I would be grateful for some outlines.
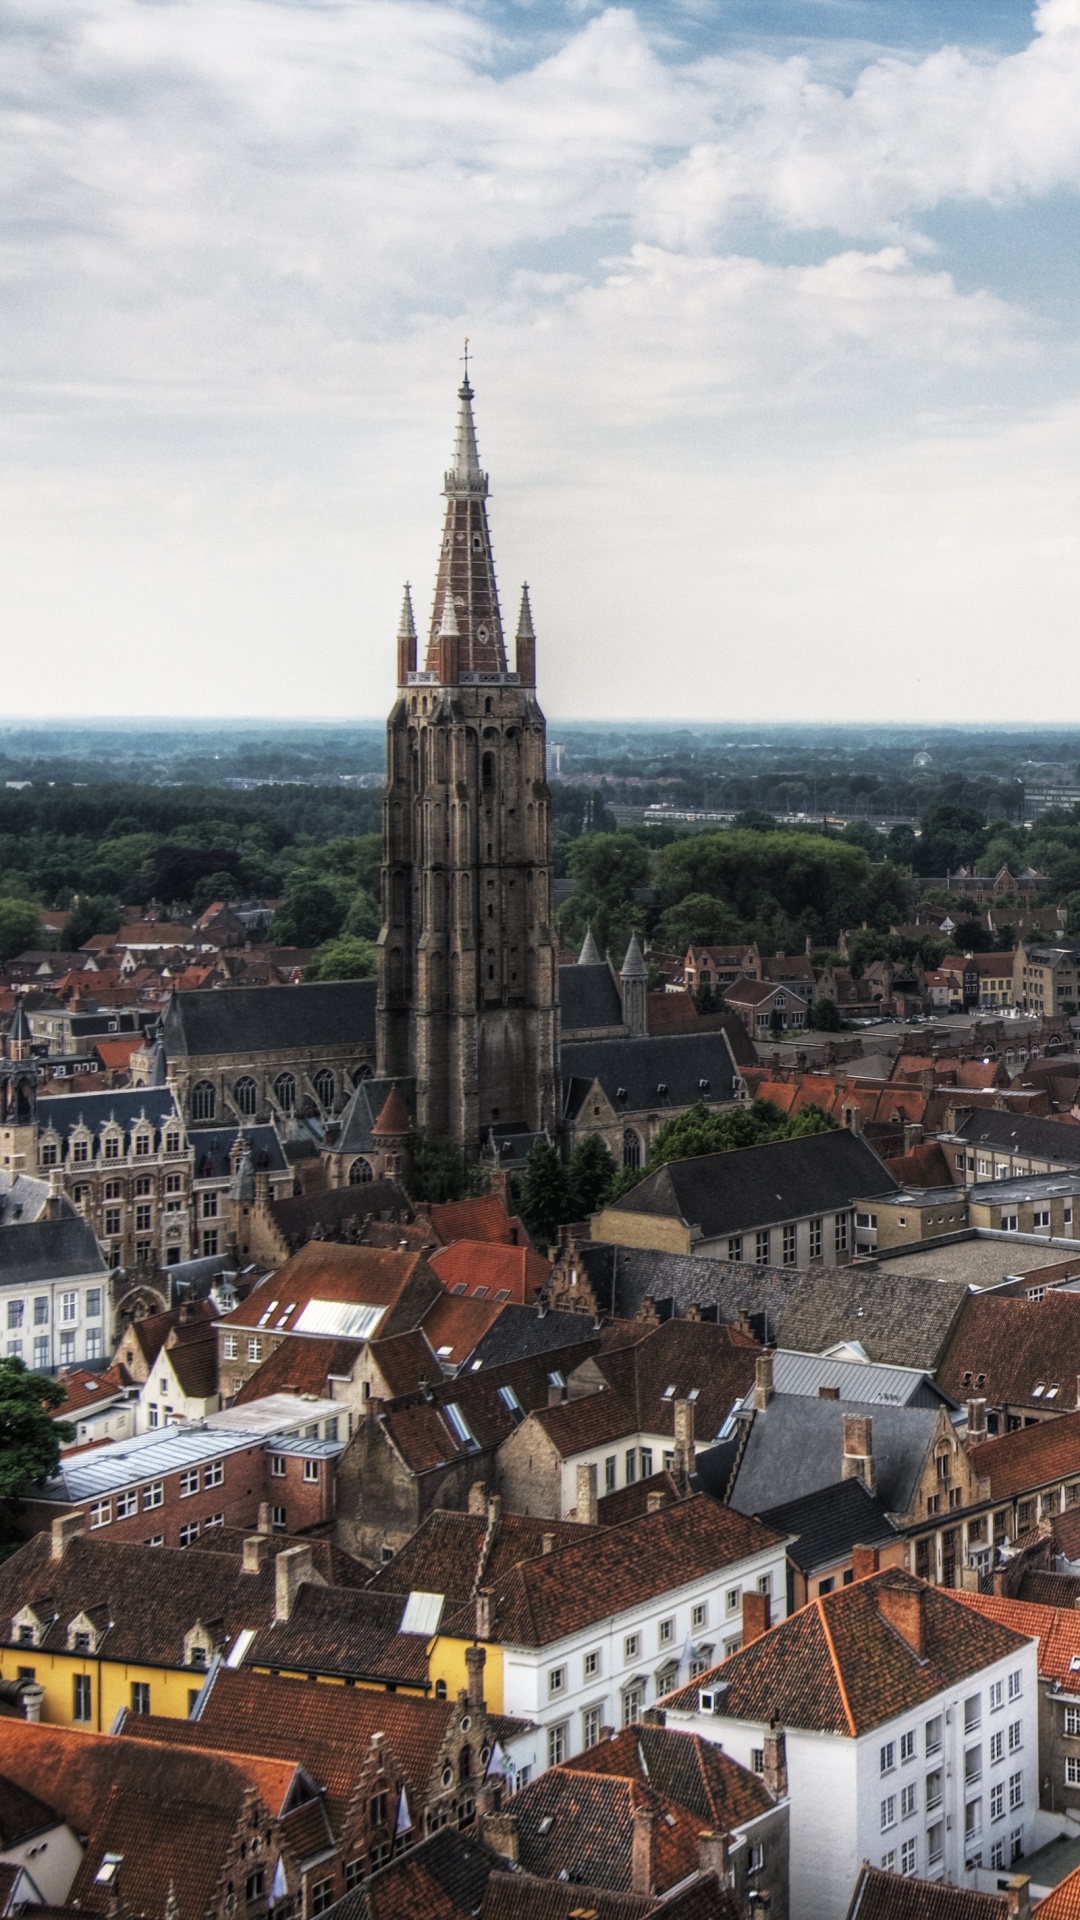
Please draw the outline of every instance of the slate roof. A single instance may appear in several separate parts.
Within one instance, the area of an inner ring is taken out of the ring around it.
[[[333,1147],[335,1153],[373,1153],[379,1145],[377,1125],[388,1099],[395,1094],[400,1104],[415,1103],[415,1081],[368,1077],[357,1084],[340,1118],[338,1135]]]
[[[28,1287],[70,1277],[107,1277],[108,1271],[92,1227],[86,1219],[73,1214],[56,1218],[14,1222],[0,1227],[0,1285]]]
[[[612,1211],[672,1217],[699,1229],[706,1240],[751,1228],[849,1208],[856,1199],[899,1192],[896,1182],[866,1140],[844,1128],[836,1131],[669,1162],[648,1176],[612,1205]]]
[[[392,1180],[374,1180],[358,1185],[330,1189],[308,1195],[287,1195],[271,1200],[269,1213],[289,1248],[297,1249],[313,1237],[319,1228],[321,1237],[336,1238],[367,1221],[380,1220],[393,1226],[392,1244],[405,1237],[409,1246],[418,1248],[433,1237],[424,1229],[418,1233],[413,1225],[412,1207],[403,1189]]]
[[[661,1310],[684,1313],[694,1302],[713,1309],[721,1320],[735,1321],[743,1308],[753,1317],[760,1336],[802,1352],[821,1352],[843,1341],[858,1339],[872,1361],[915,1366],[934,1373],[968,1292],[963,1280],[936,1280],[923,1273],[910,1274],[861,1266],[801,1270],[705,1259],[585,1242],[574,1256],[589,1278],[602,1313],[633,1319],[649,1296]]]
[[[541,1647],[724,1567],[777,1546],[782,1537],[755,1520],[700,1495],[612,1528],[517,1565],[503,1580],[487,1582],[494,1585],[494,1639],[505,1645]]]
[[[938,1373],[942,1385],[960,1401],[976,1395],[999,1407],[1008,1404],[1058,1411],[1076,1406],[1078,1389],[1073,1356],[1080,1347],[1080,1295],[1050,1287],[1041,1301],[1001,1297],[991,1293],[969,1295]]]
[[[725,1834],[771,1810],[775,1802],[762,1779],[725,1753],[717,1743],[680,1729],[634,1724],[565,1763],[566,1770],[610,1775],[647,1784],[688,1811],[700,1825]]]
[[[635,1039],[582,1042],[561,1046],[564,1114],[575,1117],[594,1083],[599,1082],[616,1113],[649,1111],[676,1113],[703,1100],[711,1106],[734,1099],[735,1071],[724,1030],[702,1034],[681,1034]]]
[[[765,1409],[741,1416],[752,1421],[729,1499],[743,1513],[758,1513],[775,1504],[776,1491],[783,1488],[789,1499],[797,1499],[833,1485],[841,1476],[844,1419],[853,1413],[871,1416],[872,1440],[877,1493],[885,1509],[894,1513],[906,1513],[911,1508],[940,1416],[935,1409],[819,1399],[796,1395],[775,1394]],[[708,1474],[708,1454],[698,1458],[697,1471],[704,1476]]]
[[[404,1610],[400,1596],[382,1594],[366,1589],[345,1589],[306,1584],[299,1589],[289,1620],[262,1623],[244,1658],[245,1665],[338,1676],[383,1684],[425,1686],[428,1679],[426,1635],[399,1633],[399,1624]]]
[[[73,1129],[83,1125],[96,1135],[108,1122],[114,1121],[122,1128],[125,1140],[129,1139],[134,1125],[143,1115],[152,1124],[156,1145],[167,1122],[179,1124],[181,1118],[174,1093],[168,1086],[152,1087],[148,1086],[39,1097],[37,1108],[39,1130],[54,1130],[63,1142],[67,1142]]]
[[[558,975],[561,1032],[565,1035],[580,1031],[625,1027],[621,996],[613,971],[607,962],[559,967]]]
[[[490,1584],[506,1579],[517,1564],[542,1555],[544,1535],[552,1536],[557,1547],[576,1544],[601,1530],[567,1521],[556,1521],[500,1512],[489,1535],[489,1517],[448,1510],[432,1510],[407,1542],[374,1577],[371,1588],[403,1596],[414,1590],[443,1593],[449,1605],[468,1604],[483,1572],[483,1583]]]
[[[548,1359],[553,1364],[560,1364],[553,1356],[564,1355],[568,1365],[573,1366],[599,1343],[599,1332],[585,1315],[558,1311],[540,1311],[534,1306],[519,1306],[511,1302],[505,1304],[498,1316],[479,1338],[472,1351],[471,1360],[489,1370],[522,1359]]]
[[[788,1559],[807,1577],[849,1558],[854,1545],[879,1546],[900,1537],[881,1500],[869,1492],[859,1478],[848,1478],[798,1498],[764,1509],[758,1517],[781,1533],[793,1536],[787,1548]]]
[[[1006,1920],[1010,1911],[1007,1894],[982,1892],[972,1888],[899,1876],[864,1863],[845,1920]],[[1044,1920],[1050,1920],[1048,1903],[1039,1903],[1038,1911]],[[1062,1910],[1053,1920],[1066,1920],[1066,1909]]]
[[[812,1602],[690,1684],[670,1694],[664,1704],[669,1710],[697,1712],[702,1688],[724,1687],[721,1715],[767,1724],[775,1714],[783,1725],[854,1737],[916,1707],[989,1665],[1021,1650],[1028,1642],[1009,1629],[960,1607],[952,1594],[928,1585],[900,1569],[887,1569]],[[923,1655],[918,1657],[878,1605],[885,1588],[898,1593],[921,1594],[924,1629]]]
[[[246,988],[173,994],[163,1022],[163,1040],[167,1059],[353,1045],[362,1052],[373,1048],[375,1041],[375,980],[306,984],[286,989]]]
[[[1066,1168],[1080,1167],[1080,1128],[1050,1119],[1042,1119],[988,1109],[971,1112],[957,1129],[957,1136],[972,1147],[983,1146],[1053,1161]]]
[[[427,1791],[432,1769],[456,1710],[456,1704],[365,1688],[312,1685],[306,1681],[221,1666],[202,1698],[198,1720],[155,1722],[152,1737],[180,1746],[207,1747],[226,1752],[248,1752],[253,1747],[270,1757],[286,1757],[300,1764],[325,1789],[332,1826],[338,1829],[374,1733],[383,1732],[417,1799]],[[146,1723],[144,1716],[128,1715],[122,1731],[127,1739],[142,1739]]]
[[[516,1794],[510,1806],[516,1820],[520,1868],[545,1878],[585,1879],[605,1889],[630,1892],[634,1812],[647,1809],[657,1815],[653,1835],[654,1886],[663,1893],[696,1871],[699,1859],[699,1822],[665,1795],[642,1781],[557,1767],[550,1767]]]
[[[1080,1411],[994,1437],[971,1450],[970,1457],[973,1470],[978,1476],[989,1480],[990,1498],[995,1501],[1025,1494],[1055,1479],[1080,1472]]]

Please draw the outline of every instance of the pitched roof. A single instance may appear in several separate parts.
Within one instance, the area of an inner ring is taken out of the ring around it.
[[[689,1399],[694,1407],[695,1430],[699,1441],[714,1438],[735,1404],[753,1383],[758,1344],[726,1324],[670,1318],[631,1343],[601,1352],[594,1365],[632,1410],[636,1427],[642,1431],[674,1434],[674,1402]]]
[[[728,1498],[741,1512],[760,1512],[775,1503],[775,1491],[780,1487],[794,1500],[833,1485],[841,1476],[845,1418],[863,1414],[871,1419],[874,1467],[877,1493],[887,1511],[903,1515],[911,1508],[939,1421],[939,1409],[820,1399],[802,1395],[774,1394],[766,1407],[739,1415],[751,1423]],[[698,1472],[708,1476],[709,1454],[698,1457]]]
[[[305,1584],[298,1591],[289,1620],[262,1620],[244,1658],[247,1665],[325,1674],[397,1685],[426,1685],[428,1678],[426,1635],[399,1631],[404,1609],[399,1596],[361,1589]]]
[[[559,967],[560,1024],[563,1035],[612,1028],[625,1028],[621,995],[612,969],[605,961],[589,962]]]
[[[439,1285],[419,1252],[311,1240],[277,1271],[254,1287],[246,1299],[217,1323],[225,1327],[262,1328],[268,1333],[337,1334],[362,1338],[374,1333],[387,1334],[417,1324],[427,1303],[438,1296]],[[371,1316],[353,1326],[347,1317],[329,1310],[336,1304],[371,1309]],[[316,1303],[327,1303],[328,1312],[320,1315]],[[410,1297],[415,1301],[415,1311],[406,1304]]]
[[[1080,1867],[1069,1873],[1034,1909],[1040,1920],[1080,1920]],[[950,1915],[946,1920],[953,1920]],[[961,1920],[968,1920],[965,1915]]]
[[[528,1243],[525,1229],[516,1217],[510,1216],[501,1196],[493,1193],[452,1202],[430,1204],[427,1210],[434,1230],[441,1243],[448,1244],[459,1239],[517,1244]]]
[[[601,1531],[575,1523],[497,1512],[492,1525],[487,1514],[476,1515],[449,1510],[432,1510],[406,1543],[374,1577],[371,1588],[404,1596],[413,1590],[442,1593],[450,1605],[467,1605],[483,1575],[483,1584],[496,1584],[508,1578],[515,1565],[543,1554],[544,1536],[552,1536],[556,1548],[574,1544]]]
[[[442,1366],[455,1372],[473,1353],[481,1339],[501,1316],[504,1304],[490,1298],[482,1300],[440,1292],[423,1316],[422,1330]]]
[[[641,1780],[552,1766],[516,1793],[510,1807],[516,1822],[521,1869],[551,1879],[585,1880],[612,1891],[630,1892],[635,1812],[647,1810],[654,1814],[653,1840],[654,1886],[665,1892],[696,1871],[699,1860],[699,1821],[665,1795]]]
[[[485,1890],[498,1858],[472,1835],[446,1826],[392,1860],[333,1907],[334,1920],[471,1920],[482,1911]]]
[[[671,1710],[697,1712],[700,1690],[714,1685],[723,1689],[721,1715],[768,1724],[773,1715],[788,1726],[855,1737],[904,1712],[910,1712],[942,1690],[1023,1648],[1026,1640],[1009,1629],[959,1606],[954,1596],[899,1569],[888,1569],[813,1601],[689,1685],[674,1692],[665,1703]],[[922,1608],[923,1652],[919,1657],[882,1610],[891,1595],[915,1601]]]
[[[602,1343],[600,1332],[585,1315],[508,1302],[477,1341],[470,1359],[488,1370],[526,1359],[545,1361],[551,1366],[561,1364],[560,1355],[571,1368]]]
[[[148,1366],[152,1366],[172,1331],[193,1319],[212,1324],[216,1311],[213,1301],[208,1298],[195,1302],[189,1302],[153,1315],[146,1315],[132,1322],[118,1338],[118,1345],[133,1353],[136,1344]]]
[[[372,1135],[378,1137],[393,1137],[411,1134],[414,1130],[413,1118],[394,1082],[382,1105],[372,1127]]]
[[[357,1359],[364,1350],[363,1340],[311,1336],[281,1342],[246,1381],[231,1403],[235,1406],[243,1405],[275,1392],[312,1393],[324,1398],[330,1377],[350,1378]]]
[[[1011,1908],[1006,1894],[990,1893],[941,1881],[929,1881],[899,1876],[864,1863],[848,1909],[847,1920],[1006,1920]],[[1040,1903],[1037,1911],[1048,1920],[1047,1903]],[[1064,1911],[1053,1920],[1067,1920]]]
[[[636,1113],[648,1109],[674,1113],[705,1099],[710,1105],[732,1101],[735,1090],[735,1069],[724,1030],[629,1039],[588,1041],[561,1046],[564,1113],[576,1116],[591,1088],[598,1082],[616,1112]]]
[[[482,1910],[482,1920],[576,1920],[585,1911],[595,1920],[639,1920],[660,1913],[660,1903],[653,1896],[611,1891],[577,1881],[554,1881],[518,1871],[492,1871]],[[673,1901],[664,1899],[662,1913],[674,1920],[691,1920],[680,1897]],[[711,1920],[728,1920],[728,1910],[712,1903],[702,1912]]]
[[[537,1408],[529,1417],[560,1457],[565,1460],[591,1448],[613,1442],[638,1430],[638,1420],[633,1406],[617,1392],[605,1387],[599,1392],[576,1396],[554,1406]]]
[[[74,1418],[80,1413],[113,1403],[121,1394],[128,1380],[125,1370],[119,1366],[112,1366],[104,1371],[79,1368],[57,1375],[57,1381],[65,1390],[65,1400],[54,1411],[54,1418],[62,1420]]]
[[[1040,1675],[1075,1693],[1080,1665],[1080,1614],[1074,1608],[1041,1604],[989,1594],[958,1592],[956,1598],[983,1616],[1027,1637],[1037,1638],[1039,1643],[1038,1663]]]
[[[350,1045],[360,1054],[375,1047],[375,980],[306,984],[278,991],[264,988],[237,988],[224,992],[177,993],[172,996],[163,1024],[163,1038],[167,1059]]]
[[[52,1806],[4,1774],[0,1774],[0,1851],[5,1851],[58,1824],[61,1818]]]
[[[280,1553],[298,1546],[310,1548],[314,1571],[329,1585],[337,1587],[367,1587],[373,1570],[363,1562],[326,1539],[309,1535],[301,1536],[274,1531],[260,1536],[266,1541],[268,1554],[275,1558]],[[216,1526],[206,1528],[187,1551],[226,1553],[241,1557],[245,1539],[252,1537],[252,1529]]]
[[[548,1261],[524,1245],[512,1246],[504,1243],[461,1239],[434,1252],[428,1261],[449,1293],[464,1288],[467,1297],[513,1302],[519,1305],[531,1305],[550,1279],[551,1269]]]
[[[608,1529],[519,1565],[494,1585],[494,1638],[504,1644],[537,1647],[558,1640],[593,1623],[780,1544],[781,1536],[757,1521],[701,1495]]]
[[[809,1494],[765,1509],[758,1516],[779,1532],[794,1536],[787,1546],[788,1558],[806,1575],[833,1566],[849,1556],[855,1545],[877,1546],[900,1537],[878,1495],[870,1493],[860,1479],[850,1477]]]
[[[7,1286],[32,1286],[70,1277],[107,1277],[108,1271],[90,1222],[81,1216],[68,1215],[59,1217],[6,1223],[0,1228],[0,1284]]]
[[[226,1752],[257,1752],[298,1762],[325,1789],[332,1825],[338,1829],[373,1734],[383,1732],[417,1797],[426,1792],[434,1764],[457,1707],[453,1703],[357,1687],[320,1686],[279,1676],[222,1666],[204,1695],[198,1720],[153,1722],[152,1737],[176,1746],[204,1747]],[[146,1738],[146,1716],[128,1715],[121,1731],[129,1740]]]
[[[1080,1130],[1059,1120],[1029,1117],[1012,1112],[983,1109],[971,1112],[957,1127],[957,1136],[973,1147],[983,1146],[1054,1162],[1062,1168],[1080,1168]]]
[[[180,1123],[180,1116],[175,1094],[169,1086],[147,1087],[96,1090],[89,1093],[65,1093],[39,1098],[37,1108],[39,1130],[54,1130],[65,1144],[76,1127],[86,1128],[96,1137],[104,1126],[114,1122],[122,1129],[125,1139],[129,1139],[134,1128],[143,1117],[153,1129],[155,1141],[159,1143],[162,1131],[169,1122]]]
[[[717,1743],[681,1729],[634,1724],[565,1763],[568,1770],[611,1775],[648,1784],[691,1814],[698,1823],[723,1834],[771,1809],[775,1802],[762,1779],[725,1753]]]
[[[990,1499],[997,1500],[1021,1495],[1057,1478],[1080,1472],[1080,1411],[993,1437],[970,1451],[973,1472],[989,1481]]]
[[[1018,1404],[1057,1411],[1077,1405],[1076,1370],[1069,1357],[1080,1341],[1080,1295],[1050,1287],[1040,1301],[1001,1297],[995,1293],[969,1294],[938,1374],[941,1384],[960,1401],[977,1394],[995,1405]]]
[[[898,1192],[896,1183],[866,1140],[844,1128],[832,1132],[673,1161],[656,1170],[612,1205],[612,1211],[670,1216],[699,1229],[706,1239],[737,1232],[768,1222],[790,1220],[849,1207],[856,1198]]]

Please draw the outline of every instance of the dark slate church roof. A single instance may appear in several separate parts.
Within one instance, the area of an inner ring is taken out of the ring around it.
[[[566,1035],[579,1031],[624,1027],[624,1018],[621,997],[611,968],[605,961],[597,964],[562,966],[558,974],[562,1033]]]
[[[371,1077],[359,1082],[341,1117],[340,1131],[333,1145],[333,1152],[366,1154],[375,1150],[379,1142],[373,1136],[373,1128],[391,1091],[396,1087],[410,1113],[415,1112],[415,1080],[398,1081]]]
[[[157,1137],[168,1122],[177,1122],[180,1117],[174,1093],[166,1086],[154,1086],[42,1097],[36,1105],[40,1129],[52,1129],[65,1141],[75,1127],[84,1126],[95,1134],[106,1124],[116,1121],[128,1139],[133,1125],[143,1116],[150,1122]]]
[[[67,1277],[104,1275],[106,1270],[101,1252],[89,1222],[78,1215],[3,1226],[0,1232],[0,1284],[29,1286]]]
[[[375,980],[364,980],[272,988],[242,988],[174,993],[162,1024],[167,1058],[353,1045],[360,1049],[372,1049],[375,1041]]]
[[[575,1117],[592,1085],[598,1080],[616,1112],[667,1111],[678,1112],[703,1100],[710,1104],[733,1100],[735,1071],[724,1031],[706,1033],[564,1044],[561,1050],[564,1114]]]
[[[897,1193],[898,1184],[866,1141],[844,1128],[827,1133],[669,1162],[644,1179],[613,1206],[613,1210],[676,1218],[700,1230],[706,1239],[848,1208],[859,1198]]]

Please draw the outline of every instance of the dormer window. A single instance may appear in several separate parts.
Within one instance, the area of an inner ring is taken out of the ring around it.
[[[41,1152],[41,1165],[48,1167],[58,1165],[58,1142],[54,1139],[47,1139],[42,1143]]]
[[[151,1154],[152,1139],[149,1133],[143,1132],[136,1135],[134,1141],[134,1150],[136,1157],[147,1157]]]
[[[72,1160],[77,1163],[86,1163],[89,1158],[89,1143],[85,1135],[75,1138],[72,1144]]]
[[[120,1138],[116,1133],[111,1133],[106,1136],[104,1143],[103,1155],[105,1160],[110,1161],[118,1160],[120,1156]]]

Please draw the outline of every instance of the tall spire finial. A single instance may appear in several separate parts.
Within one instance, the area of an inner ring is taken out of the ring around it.
[[[464,378],[463,385],[467,388],[469,385],[468,371],[469,367],[469,338],[465,335],[464,344],[464,351],[461,357],[464,365]]]
[[[517,638],[535,640],[535,632],[532,618],[528,584],[523,582],[517,633]]]
[[[448,589],[444,595],[441,619],[438,631],[440,635],[458,637],[460,632],[457,620],[453,594]]]
[[[411,584],[406,581],[398,632],[398,639],[416,639],[416,631],[411,596]]]

